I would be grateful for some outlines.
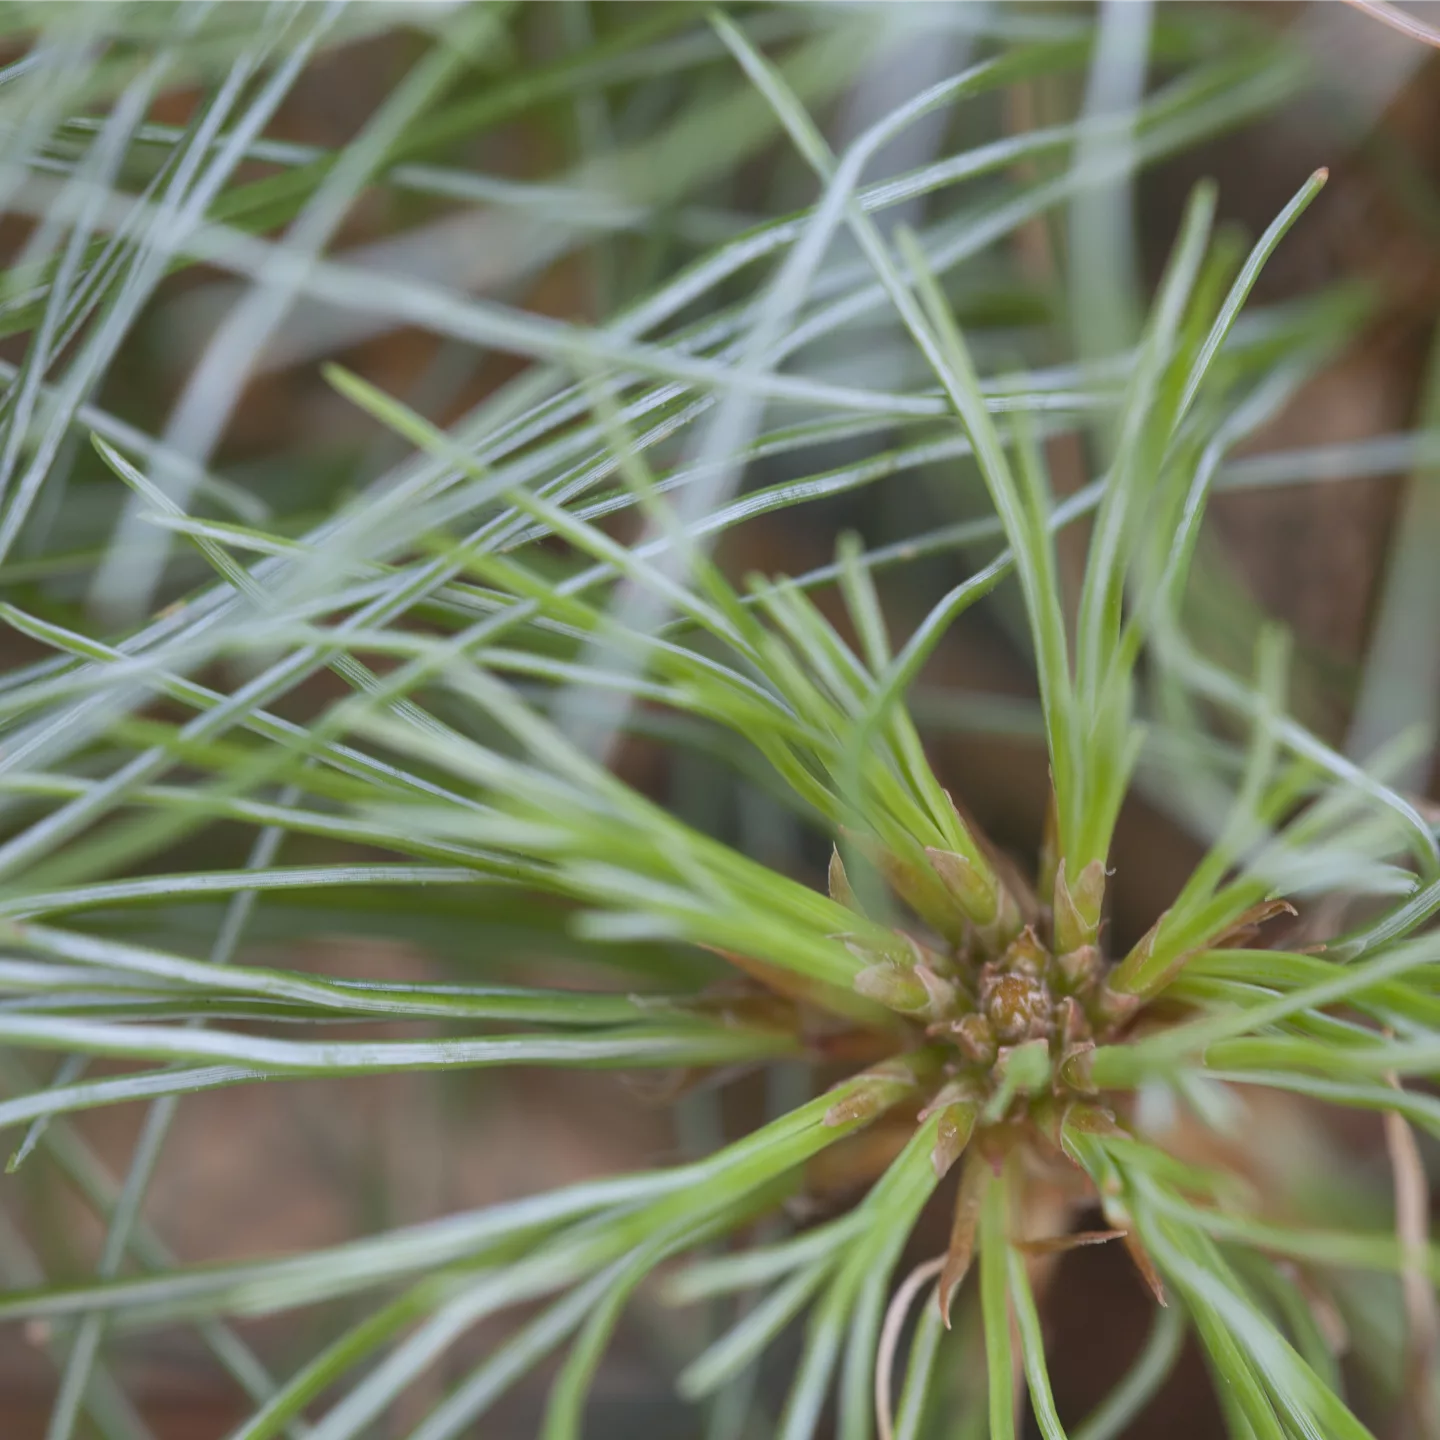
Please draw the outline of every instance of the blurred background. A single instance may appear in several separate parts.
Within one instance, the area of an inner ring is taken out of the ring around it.
[[[1440,298],[1440,53],[1342,2],[1266,4],[1126,6],[1132,46],[1150,46],[1156,25],[1242,24],[1283,37],[1307,68],[1292,94],[1143,169],[1133,189],[1102,193],[1120,263],[1142,302],[1160,272],[1192,183],[1213,175],[1222,217],[1257,235],[1315,167],[1329,166],[1331,183],[1265,272],[1254,301],[1281,306],[1330,286],[1367,307],[1352,339],[1249,451],[1316,449],[1309,475],[1217,499],[1197,601],[1216,651],[1244,669],[1258,615],[1276,614],[1296,632],[1298,713],[1330,742],[1361,756],[1440,707],[1440,489],[1394,438],[1440,412],[1434,353]],[[785,1071],[724,1091],[556,1072],[404,1076],[249,1087],[187,1099],[149,1195],[148,1225],[182,1261],[227,1261],[314,1246],[575,1180],[703,1152],[808,1082]],[[374,187],[352,208],[329,248],[351,261],[573,321],[600,323],[716,244],[813,201],[814,180],[773,126],[744,120],[696,161],[685,127],[738,86],[733,62],[689,20],[672,33],[700,37],[692,64],[625,73],[511,110],[446,148],[446,165],[474,179],[462,194],[434,185]],[[318,362],[335,357],[433,418],[451,422],[523,369],[524,360],[367,315],[298,302],[273,329],[225,425],[211,467],[297,531],[402,457],[403,451],[324,384]],[[1010,35],[1091,21],[1090,5],[887,2],[883,5],[739,5],[750,31],[779,52],[810,45],[808,101],[837,151],[895,105]],[[357,976],[565,975],[577,964],[559,916],[550,932],[433,892],[417,897],[265,898],[247,935],[248,961]],[[1033,855],[1046,793],[1029,666],[1005,603],[969,612],[941,648],[914,700],[946,782],[1005,847]],[[83,1116],[2,1183],[0,1261],[10,1286],[89,1272],[102,1235],[94,1200],[126,1167],[141,1113],[123,1107]],[[1065,358],[1086,303],[1085,257],[1066,244],[1065,206],[1006,235],[970,264],[961,319],[985,329],[988,357]],[[636,734],[616,758],[627,779],[767,862],[818,883],[826,848],[766,793],[705,752]],[[240,287],[227,273],[194,264],[165,280],[138,318],[98,398],[107,412],[158,435]],[[938,516],[962,521],[938,468],[746,526],[721,552],[731,570],[799,573],[831,561],[842,528],[879,546]],[[1148,1302],[1120,1256],[1084,1249],[1065,1260],[1051,1313],[1056,1394],[1062,1414],[1082,1414],[1105,1393],[1146,1328]],[[399,13],[306,67],[266,133],[277,146],[337,148],[354,136],[426,47],[425,20]],[[83,444],[69,452],[63,552],[12,556],[3,583],[29,607],[125,620],[129,596],[105,567],[125,497]],[[677,1438],[699,1434],[670,1381],[701,1340],[702,1318],[639,1299],[605,1363],[587,1436]],[[159,1440],[224,1436],[243,1413],[237,1394],[189,1329],[114,1338],[115,1365]],[[1086,103],[1084,71],[1027,81],[913,127],[865,170],[873,182],[955,151],[1069,119]],[[603,0],[533,0],[510,9],[508,56],[474,81],[477,97],[553,66],[662,8]],[[1112,925],[1118,946],[1139,936],[1178,887],[1200,846],[1156,804],[1138,800],[1121,820]],[[40,1440],[54,1383],[44,1330],[0,1331],[0,1438]],[[810,372],[891,389],[908,365],[898,334],[857,325],[805,360]],[[1192,1355],[1132,1433],[1184,1440],[1221,1434],[1200,1361]],[[968,558],[949,551],[888,570],[881,584],[894,629],[903,633]],[[286,1372],[345,1320],[326,1309],[242,1326],[261,1355]],[[544,1375],[486,1418],[481,1434],[507,1438],[534,1434]],[[206,581],[204,562],[173,547],[146,610]],[[1059,434],[1047,446],[1058,490],[1092,479],[1080,440]],[[156,126],[184,124],[200,91],[169,89],[152,109]],[[446,1383],[440,1371],[386,1424],[401,1437]],[[1433,751],[1412,760],[1405,782],[1417,799],[1438,799]],[[1383,1167],[1378,1124],[1355,1123],[1356,1168]],[[11,212],[0,223],[7,264],[23,251],[35,222]],[[826,36],[866,11],[873,43],[825,48]],[[243,837],[218,829],[195,840],[220,864],[232,864]],[[291,713],[315,713],[339,682],[318,679],[290,698]],[[1091,315],[1099,355],[1126,333],[1124,315]],[[0,1053],[0,1082],[12,1092],[36,1083],[17,1055]],[[169,908],[165,924],[210,933],[214,910]],[[494,1345],[508,1319],[479,1327],[450,1363]],[[767,1383],[786,1379],[785,1355],[772,1356],[750,1434],[763,1435]],[[752,466],[746,488],[787,478],[782,457]],[[947,198],[919,197],[895,217],[922,225]],[[2,634],[5,667],[40,653],[17,635]],[[16,65],[35,39],[21,24],[4,59]],[[27,334],[0,342],[0,361],[20,363]],[[252,179],[284,169],[260,156],[245,163]],[[835,445],[836,467],[864,457],[858,445]],[[259,6],[223,6],[239,27]],[[1157,48],[1146,84],[1167,73]]]

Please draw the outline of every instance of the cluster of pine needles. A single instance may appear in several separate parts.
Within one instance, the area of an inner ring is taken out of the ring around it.
[[[1422,462],[1424,436],[1235,459],[1364,319],[1352,293],[1246,310],[1259,273],[1327,179],[1316,173],[1251,246],[1215,224],[1216,188],[1193,191],[1147,315],[1118,350],[1056,362],[1054,293],[986,313],[1016,231],[1067,221],[1075,323],[1124,298],[1127,277],[1102,259],[1137,168],[1281,105],[1311,82],[1289,45],[1228,11],[921,6],[968,59],[834,151],[812,114],[852,85],[903,7],[364,6],[276,4],[19,8],[0,86],[5,204],[32,225],[5,277],[0,326],[26,342],[0,402],[0,615],[33,656],[0,682],[0,1123],[16,1129],[12,1170],[51,1164],[105,1224],[88,1277],[46,1276],[16,1224],[0,1232],[1,1310],[54,1358],[59,1382],[47,1439],[145,1437],[122,1362],[138,1331],[189,1326],[247,1399],[231,1440],[359,1440],[488,1316],[515,1318],[409,1429],[409,1440],[487,1434],[485,1413],[532,1370],[553,1362],[542,1440],[575,1440],[609,1342],[638,1291],[706,1312],[711,1334],[677,1379],[713,1440],[1020,1435],[1062,1440],[1040,1316],[1066,1248],[1121,1244],[1155,1303],[1154,1328],[1124,1379],[1072,1440],[1119,1437],[1196,1340],[1235,1440],[1357,1440],[1387,1406],[1436,1435],[1435,1278],[1421,1146],[1439,1133],[1440,959],[1437,829],[1396,786],[1403,746],[1357,765],[1292,717],[1287,632],[1266,622],[1237,668],[1189,614],[1211,491]],[[270,1259],[179,1265],[145,1217],[145,1199],[181,1099],[219,1086],[490,1066],[677,1070],[706,1094],[757,1071],[804,1076],[805,1095],[709,1154]],[[334,484],[310,455],[279,453],[249,483],[212,465],[234,408],[292,314],[323,306],[371,329],[419,326],[472,368],[491,350],[531,362],[449,424],[338,365],[324,371],[348,432],[370,436]],[[980,602],[1003,608],[1033,660],[1052,804],[1034,864],[997,848],[947,789],[907,704],[957,619]],[[515,289],[531,264],[595,252],[599,319],[567,322],[354,258],[333,244],[358,197],[379,192],[404,216],[501,215]],[[755,520],[921,478],[986,505],[883,543],[848,532],[817,569],[736,579],[718,544]],[[832,849],[827,883],[734,843],[629,782],[612,760],[630,742],[702,759]],[[310,898],[334,929],[447,937],[468,959],[440,981],[352,979],[250,964],[256,921]],[[121,418],[122,370],[177,270],[246,282],[190,367],[163,429]],[[1203,858],[1142,939],[1117,949],[1106,921],[1116,821],[1137,785],[1208,843]],[[271,122],[319,56],[399,33],[412,60],[351,141],[332,150],[273,138]],[[1381,1113],[1392,1164],[1378,1190],[1310,1172],[1277,1189],[1273,1124],[1312,1125],[1329,1107]],[[696,202],[691,192],[780,145],[810,203],[759,221]],[[475,137],[529,121],[574,131],[576,166],[545,184],[478,172]],[[314,1355],[257,1356],[243,1322],[310,1306],[339,1319]],[[72,1118],[97,1106],[146,1105],[129,1172],[113,1180]],[[994,137],[998,98],[1035,85],[1081,97],[1073,119]],[[934,116],[959,146],[878,182],[866,165]],[[948,588],[904,627],[878,583],[922,565]],[[809,1221],[800,1205],[827,1154],[851,1177],[855,1201]],[[949,1187],[949,1246],[902,1268],[920,1213]],[[1079,435],[1095,478],[1056,494],[1049,441]],[[779,1414],[764,1419],[763,1362],[800,1339]],[[187,85],[194,99],[182,124],[150,120],[157,99]],[[1083,575],[1065,583],[1056,538],[1083,530]],[[584,990],[545,963],[547,945],[597,978]],[[563,44],[532,64],[528,29],[555,25]],[[217,868],[199,838],[219,832],[242,861]]]

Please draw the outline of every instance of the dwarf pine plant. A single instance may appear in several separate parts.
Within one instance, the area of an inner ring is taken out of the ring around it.
[[[1312,78],[1283,33],[1217,7],[507,5],[278,4],[13,8],[1,94],[4,204],[16,219],[0,323],[17,338],[0,408],[0,558],[10,662],[0,693],[0,1120],[12,1134],[0,1310],[55,1362],[49,1439],[146,1436],[124,1363],[161,1326],[193,1329],[244,1400],[231,1440],[502,1434],[490,1408],[538,1371],[543,1440],[579,1437],[614,1332],[642,1296],[714,1322],[677,1374],[698,1434],[719,1437],[1121,1436],[1193,1343],[1236,1440],[1436,1434],[1435,1294],[1422,1147],[1440,1134],[1440,942],[1422,930],[1440,904],[1436,827],[1394,785],[1396,748],[1356,764],[1291,716],[1287,633],[1265,622],[1237,662],[1191,613],[1211,491],[1421,464],[1424,436],[1245,460],[1235,454],[1348,339],[1367,302],[1348,293],[1247,310],[1256,277],[1326,180],[1311,175],[1253,245],[1215,225],[1216,187],[1193,191],[1147,307],[1124,241],[1136,170],[1284,102]],[[145,1215],[176,1106],[215,1087],[496,1066],[657,1069],[710,1100],[758,1074],[790,1077],[769,1120],[677,1160],[313,1249],[225,1264],[177,1263]],[[1051,808],[1038,854],[1002,851],[954,794],[910,702],[958,618],[985,601],[1033,660]],[[1117,1390],[1089,1417],[1057,1412],[1043,1320],[1064,1250],[1122,1245],[1154,1303],[1154,1326]],[[1117,818],[1137,786],[1207,846],[1144,936],[1119,943],[1107,919]],[[268,912],[283,933],[386,934],[437,951],[445,978],[388,980],[257,964],[253,940]],[[345,350],[312,391],[324,433],[219,465],[231,416],[257,373],[309,374]],[[288,138],[286,104],[369,44],[396,68],[351,137],[329,146]],[[85,1273],[44,1273],[20,1185],[37,1166],[51,1166],[102,1221]],[[641,752],[697,767],[804,841],[782,862],[624,762]],[[753,522],[886,497],[820,565],[737,565]],[[832,145],[836,107],[900,42],[948,64]],[[434,368],[408,397],[363,375],[366,344],[406,327],[441,340]],[[1329,1121],[1348,1110],[1383,1116],[1390,1165],[1335,1183],[1346,1154]],[[77,1112],[144,1107],[127,1172],[100,1164]],[[586,319],[524,308],[528,284],[561,261],[586,268]],[[515,179],[485,170],[490,138],[543,133],[570,158]],[[312,1348],[256,1353],[251,1318],[313,1308]],[[1317,1126],[1309,1168],[1277,1180],[1275,1126]],[[480,1326],[488,1339],[415,1411],[394,1408]],[[740,167],[764,155],[800,201],[762,211]],[[937,138],[909,169],[874,177],[866,166],[923,125]],[[1052,486],[1052,440],[1075,437],[1089,481]],[[910,1237],[935,1205],[954,1215],[946,1247],[916,1256]],[[941,582],[918,609],[880,598],[908,572]],[[1051,236],[1049,274],[1016,264],[1013,235]],[[1014,94],[1049,97],[1046,125],[1006,122]],[[769,1354],[795,1344],[784,1385],[756,1384]],[[469,222],[462,260],[419,239]],[[1083,570],[1066,579],[1059,536],[1083,536]],[[366,244],[338,244],[363,199]]]

